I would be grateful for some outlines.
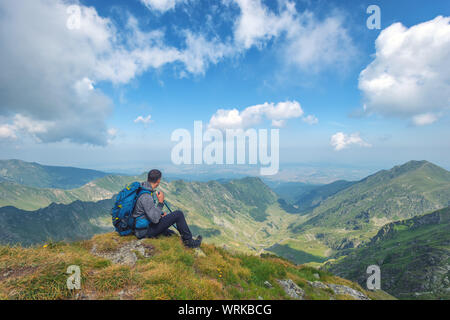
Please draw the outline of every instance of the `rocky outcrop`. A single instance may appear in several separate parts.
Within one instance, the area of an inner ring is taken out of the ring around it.
[[[284,280],[277,280],[277,281],[284,290],[285,291],[287,295],[294,299],[301,300],[303,300],[305,295],[305,291],[302,289],[290,279],[286,279]]]
[[[322,282],[318,281],[313,281],[315,282],[308,281],[308,284],[312,286],[313,287],[323,289],[331,289],[337,295],[348,295],[352,297],[357,300],[370,300],[365,294],[359,291],[354,289],[347,286],[334,284],[326,284]]]
[[[329,284],[327,286],[333,290],[335,294],[344,295],[348,295],[358,300],[370,300],[366,295],[361,292],[351,288],[343,285]]]
[[[95,243],[91,250],[91,254],[105,258],[109,260],[113,263],[121,264],[130,266],[134,266],[138,259],[138,254],[143,257],[150,257],[153,253],[154,248],[151,246],[142,242],[142,240],[135,240],[127,243],[115,250],[111,251],[102,251],[97,248]]]

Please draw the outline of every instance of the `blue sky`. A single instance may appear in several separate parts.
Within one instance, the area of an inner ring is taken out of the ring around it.
[[[217,1],[176,0],[86,1],[27,1],[20,5],[1,3],[0,9],[1,30],[13,30],[0,36],[0,45],[6,49],[0,56],[2,69],[0,99],[0,132],[1,158],[17,158],[45,163],[120,170],[145,168],[151,164],[170,163],[171,133],[178,128],[192,129],[194,120],[202,120],[206,126],[219,111],[237,109],[241,117],[246,108],[266,103],[298,102],[302,112],[274,118],[262,113],[262,120],[252,126],[270,129],[276,120],[280,129],[280,163],[313,163],[384,168],[413,159],[426,159],[450,169],[449,109],[450,105],[450,33],[449,29],[450,3],[446,1],[278,1],[231,0]],[[366,25],[368,5],[378,5],[381,11],[381,30],[369,30]],[[81,8],[81,28],[71,29],[67,27],[68,6],[73,4]],[[226,112],[220,120],[228,121]]]

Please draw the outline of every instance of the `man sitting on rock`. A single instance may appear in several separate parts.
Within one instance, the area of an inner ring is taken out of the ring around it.
[[[169,236],[175,233],[169,229],[171,226],[176,224],[176,228],[180,234],[186,247],[195,248],[200,247],[203,238],[199,235],[195,240],[193,238],[182,211],[178,210],[168,214],[162,211],[164,204],[164,196],[163,192],[154,190],[159,186],[161,180],[162,174],[160,170],[154,169],[148,173],[148,179],[141,184],[142,187],[156,194],[159,203],[156,205],[151,193],[144,193],[140,195],[136,202],[133,212],[133,217],[135,218],[145,216],[149,222],[148,227],[144,229],[135,229],[134,234],[140,239],[145,237],[149,238],[161,235]]]

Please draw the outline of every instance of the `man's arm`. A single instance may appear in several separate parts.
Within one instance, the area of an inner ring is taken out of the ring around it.
[[[163,203],[159,203],[156,207],[153,201],[153,199],[150,194],[144,194],[140,197],[139,201],[140,200],[144,209],[144,211],[149,220],[153,223],[158,223],[161,217],[162,211],[162,209],[164,205]]]

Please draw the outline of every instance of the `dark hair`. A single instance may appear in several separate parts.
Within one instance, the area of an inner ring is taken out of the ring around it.
[[[148,182],[153,183],[157,182],[160,179],[162,175],[161,171],[160,171],[156,169],[152,169],[148,174]]]

